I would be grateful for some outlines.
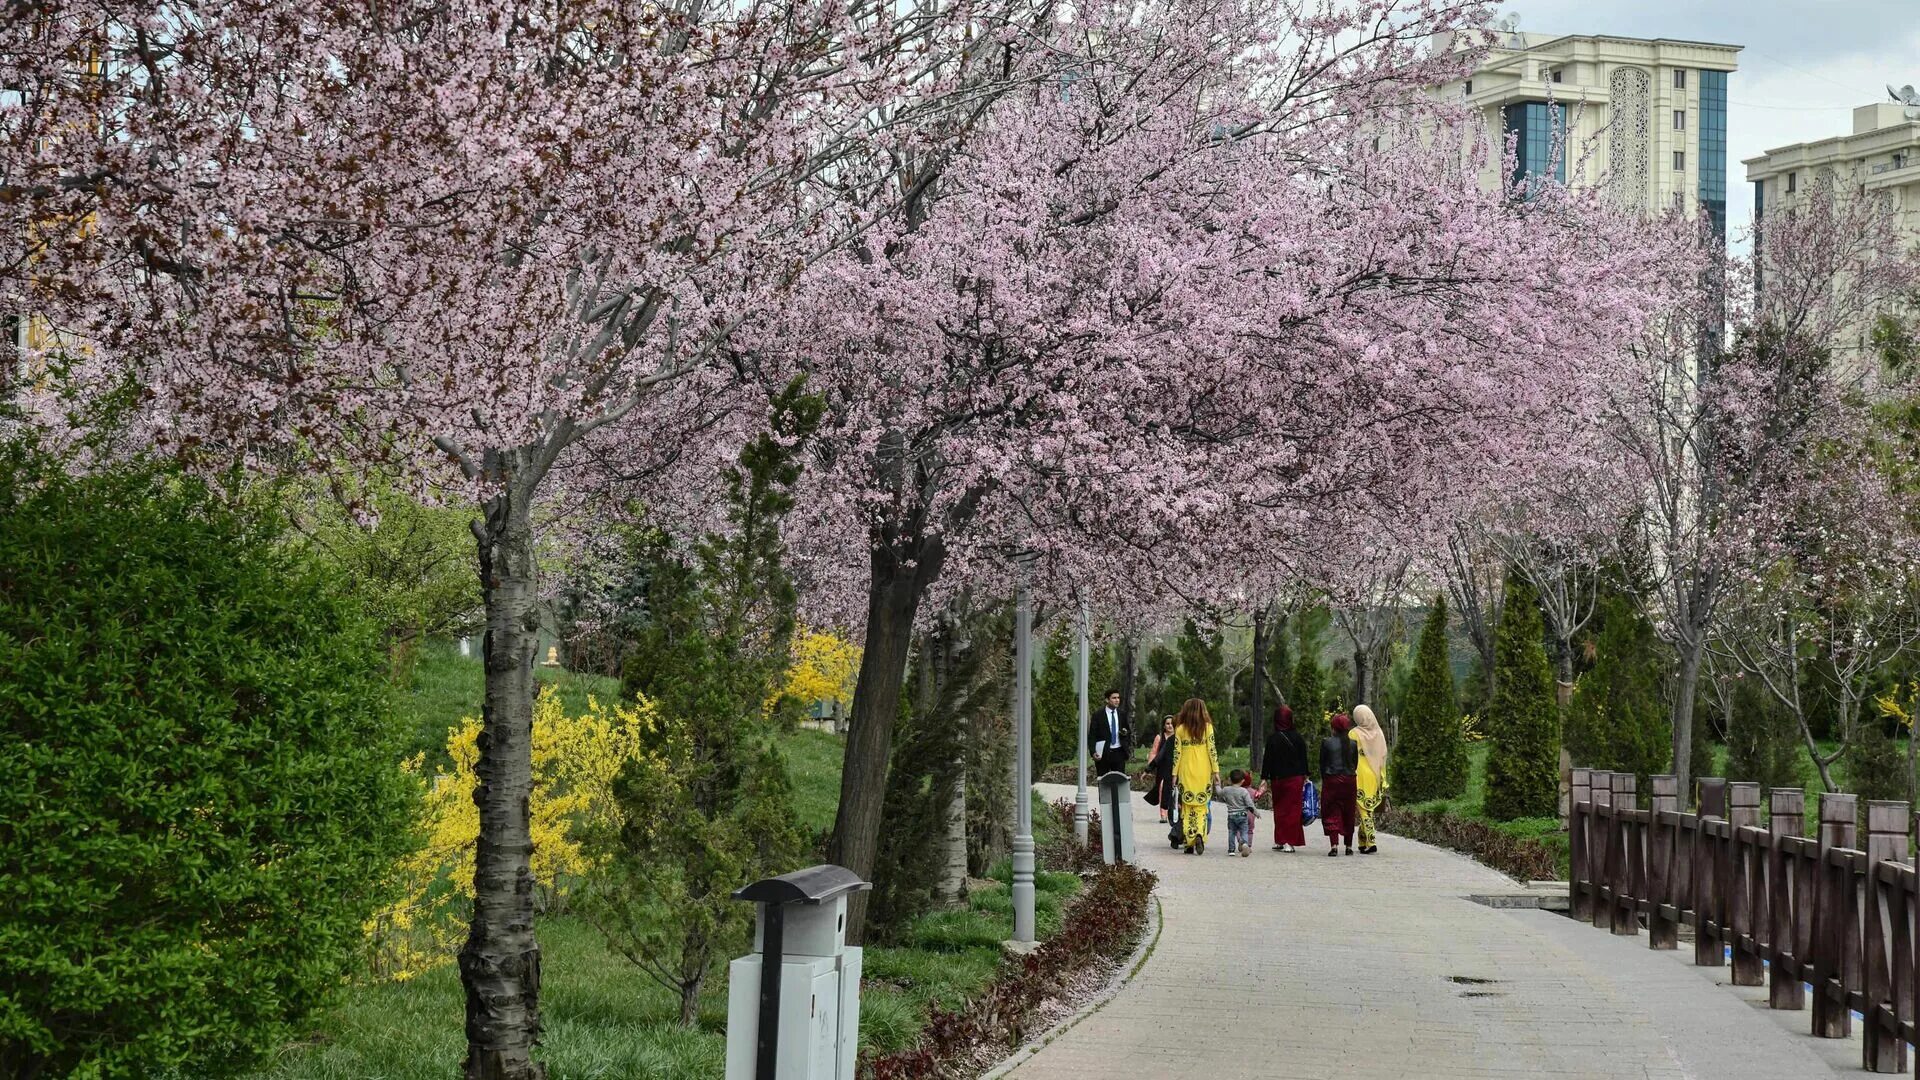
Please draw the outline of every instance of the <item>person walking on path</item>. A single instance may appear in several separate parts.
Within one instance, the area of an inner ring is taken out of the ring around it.
[[[1247,857],[1251,854],[1253,823],[1257,818],[1254,792],[1248,788],[1251,778],[1247,771],[1236,769],[1231,772],[1228,785],[1219,789],[1218,798],[1228,810],[1228,854]]]
[[[1185,851],[1190,854],[1203,854],[1211,789],[1220,783],[1219,763],[1215,744],[1213,723],[1203,700],[1191,697],[1184,703],[1176,720],[1174,774],[1179,796],[1179,814]]]
[[[1336,713],[1331,720],[1332,732],[1320,744],[1321,792],[1321,819],[1329,844],[1329,856],[1337,856],[1343,842],[1348,856],[1352,855],[1356,822],[1356,775],[1360,754],[1358,744],[1350,736],[1352,725],[1346,713]]]
[[[1388,785],[1387,772],[1387,741],[1375,715],[1367,705],[1359,704],[1353,711],[1354,728],[1349,734],[1361,753],[1357,764],[1355,785],[1358,814],[1358,848],[1361,854],[1377,853],[1374,815],[1381,805]]]
[[[1262,768],[1262,778],[1271,789],[1275,850],[1290,852],[1306,844],[1302,821],[1303,795],[1309,767],[1308,750],[1303,738],[1295,729],[1291,709],[1283,704],[1273,713],[1273,730],[1266,740]]]
[[[1173,765],[1175,734],[1174,716],[1167,716],[1153,742],[1147,770],[1159,810],[1159,820],[1164,824],[1177,817],[1173,777]],[[1170,831],[1169,840],[1177,840],[1177,831]]]
[[[1088,721],[1087,744],[1099,775],[1117,771],[1124,772],[1132,745],[1132,731],[1129,719],[1121,709],[1121,696],[1118,690],[1110,690],[1106,692],[1102,709],[1090,716]]]

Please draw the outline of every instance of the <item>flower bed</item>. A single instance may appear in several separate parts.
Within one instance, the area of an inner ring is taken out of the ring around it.
[[[954,1010],[934,1006],[917,1046],[866,1061],[861,1074],[871,1080],[938,1080],[971,1076],[1021,1045],[1028,1036],[1065,1013],[1076,1000],[1104,985],[1114,969],[1130,955],[1144,930],[1156,875],[1128,863],[1105,867],[1090,849],[1048,853],[1050,863],[1064,854],[1071,865],[1057,867],[1089,873],[1086,886],[1067,911],[1059,932],[1026,957],[1009,957],[985,993]],[[1054,805],[1071,835],[1073,805],[1063,802]]]
[[[1552,879],[1558,874],[1556,852],[1541,839],[1513,835],[1488,822],[1442,811],[1427,811],[1388,809],[1379,816],[1378,825],[1381,830],[1395,835],[1457,851],[1520,881]]]

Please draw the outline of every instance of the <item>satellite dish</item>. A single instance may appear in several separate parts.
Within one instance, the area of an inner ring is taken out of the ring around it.
[[[1509,13],[1494,23],[1494,29],[1498,32],[1507,36],[1507,46],[1515,48],[1525,48],[1525,39],[1519,31],[1520,17],[1518,13]]]
[[[1920,91],[1916,91],[1914,86],[1910,84],[1897,90],[1889,84],[1887,88],[1891,98],[1896,102],[1905,105],[1904,118],[1911,122],[1920,122]]]

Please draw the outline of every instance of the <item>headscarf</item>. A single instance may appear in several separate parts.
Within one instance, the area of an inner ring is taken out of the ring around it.
[[[1369,764],[1376,775],[1384,778],[1388,751],[1387,740],[1372,710],[1364,703],[1354,708],[1355,730]]]
[[[1345,735],[1352,727],[1352,723],[1345,712],[1335,712],[1331,718],[1330,725],[1335,733]]]
[[[1273,726],[1276,731],[1286,731],[1294,729],[1292,710],[1287,705],[1279,705],[1273,715]]]

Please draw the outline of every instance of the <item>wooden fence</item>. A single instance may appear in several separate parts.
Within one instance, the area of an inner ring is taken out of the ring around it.
[[[1762,825],[1760,785],[1701,779],[1697,813],[1682,812],[1676,777],[1652,776],[1643,807],[1635,776],[1575,768],[1570,819],[1572,915],[1619,936],[1637,936],[1645,928],[1650,948],[1677,949],[1681,926],[1693,927],[1695,964],[1730,967],[1734,985],[1768,986],[1771,1008],[1810,1009],[1811,1034],[1831,1038],[1850,1037],[1857,1012],[1863,1029],[1863,1068],[1876,1072],[1906,1072],[1909,1044],[1916,1044],[1917,918],[1920,896],[1908,841],[1915,816],[1905,802],[1859,802],[1854,795],[1823,794],[1812,836],[1808,836],[1805,792],[1783,788],[1770,791],[1766,824]]]

